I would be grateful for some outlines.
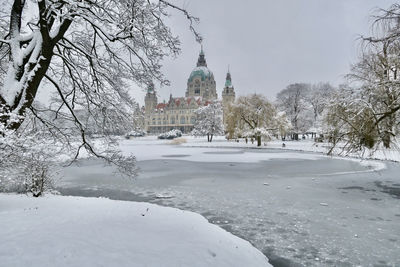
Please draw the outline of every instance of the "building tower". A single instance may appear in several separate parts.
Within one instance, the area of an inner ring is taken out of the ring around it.
[[[157,98],[156,93],[154,88],[154,84],[153,83],[149,85],[147,91],[145,98],[145,130],[148,131],[149,129],[149,125],[151,122],[150,117],[151,119],[151,114],[154,112],[157,105]]]
[[[225,86],[222,92],[222,96],[223,116],[224,125],[227,117],[225,116],[228,111],[228,109],[229,105],[235,101],[235,93],[234,88],[232,84],[232,78],[228,67],[227,77],[226,75],[226,77]]]
[[[213,73],[207,66],[206,57],[205,59],[205,54],[202,47],[199,56],[196,68],[194,68],[190,75],[188,80],[186,93],[185,96],[188,97],[202,97],[205,101],[210,100],[217,100],[216,84]]]
[[[154,88],[154,84],[153,83],[148,86],[147,93],[145,97],[145,110],[146,114],[149,114],[153,112],[157,105],[157,98],[156,93]]]
[[[235,93],[234,88],[232,84],[232,80],[231,75],[229,70],[228,70],[225,83],[225,86],[222,92],[222,95],[223,105],[226,106],[230,103],[233,103],[235,100]]]

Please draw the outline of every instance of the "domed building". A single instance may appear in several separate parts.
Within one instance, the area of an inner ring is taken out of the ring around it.
[[[205,100],[215,100],[218,98],[216,90],[216,84],[212,70],[208,69],[204,53],[202,48],[198,60],[197,65],[191,73],[188,80],[186,93],[186,97],[201,97]]]
[[[189,133],[193,130],[196,118],[195,112],[199,107],[206,106],[210,103],[218,99],[216,88],[216,84],[213,73],[208,67],[203,49],[202,48],[196,66],[189,75],[185,97],[172,97],[172,93],[168,102],[158,103],[156,92],[153,86],[149,86],[145,99],[145,131],[151,134],[157,134],[166,132],[174,129],[178,129],[185,133]],[[223,102],[234,102],[234,95],[233,86],[231,86],[231,77],[229,73],[229,86],[229,100],[226,96],[226,87],[223,92]]]

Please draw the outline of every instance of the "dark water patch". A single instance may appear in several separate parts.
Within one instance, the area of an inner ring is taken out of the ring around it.
[[[272,266],[277,267],[302,267],[304,266],[300,264],[283,257],[278,256],[274,251],[274,248],[272,247],[268,247],[264,249],[263,248],[262,252],[269,260],[269,262]]]
[[[363,190],[363,191],[365,190],[364,187],[358,186],[351,186],[347,187],[341,187],[337,189],[350,190]]]
[[[214,214],[210,212],[204,212],[200,214],[202,215],[202,216],[206,218],[208,218],[212,216],[214,216]]]
[[[372,266],[377,267],[389,267],[392,265],[387,265],[389,264],[385,261],[381,260],[379,261],[375,264]]]
[[[191,155],[181,154],[175,154],[171,155],[162,155],[162,157],[171,158],[179,158],[188,157]]]
[[[228,232],[233,233],[234,230],[232,225],[228,224],[223,224],[225,225],[219,225],[219,227],[220,227]]]
[[[393,187],[394,183],[390,184],[390,182],[387,182],[387,184],[381,181],[376,181],[374,182],[377,187],[381,189],[381,191],[390,195],[395,198],[396,198],[400,199],[400,187],[394,186]]]

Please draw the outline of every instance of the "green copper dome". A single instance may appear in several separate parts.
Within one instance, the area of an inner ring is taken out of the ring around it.
[[[213,78],[213,74],[208,68],[204,66],[199,66],[201,67],[196,67],[191,73],[188,81],[191,82],[192,82],[194,78],[199,77],[200,77],[201,81],[206,81],[204,80]]]

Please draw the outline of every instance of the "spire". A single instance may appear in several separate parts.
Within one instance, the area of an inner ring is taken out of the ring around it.
[[[148,93],[154,93],[155,92],[154,87],[154,83],[152,82],[148,85],[147,92]]]
[[[207,67],[207,65],[204,52],[203,49],[203,45],[201,45],[201,49],[198,60],[197,64],[197,68],[198,67],[202,66]]]
[[[228,65],[228,70],[226,78],[225,87],[232,87],[232,80],[229,68],[229,67]]]

